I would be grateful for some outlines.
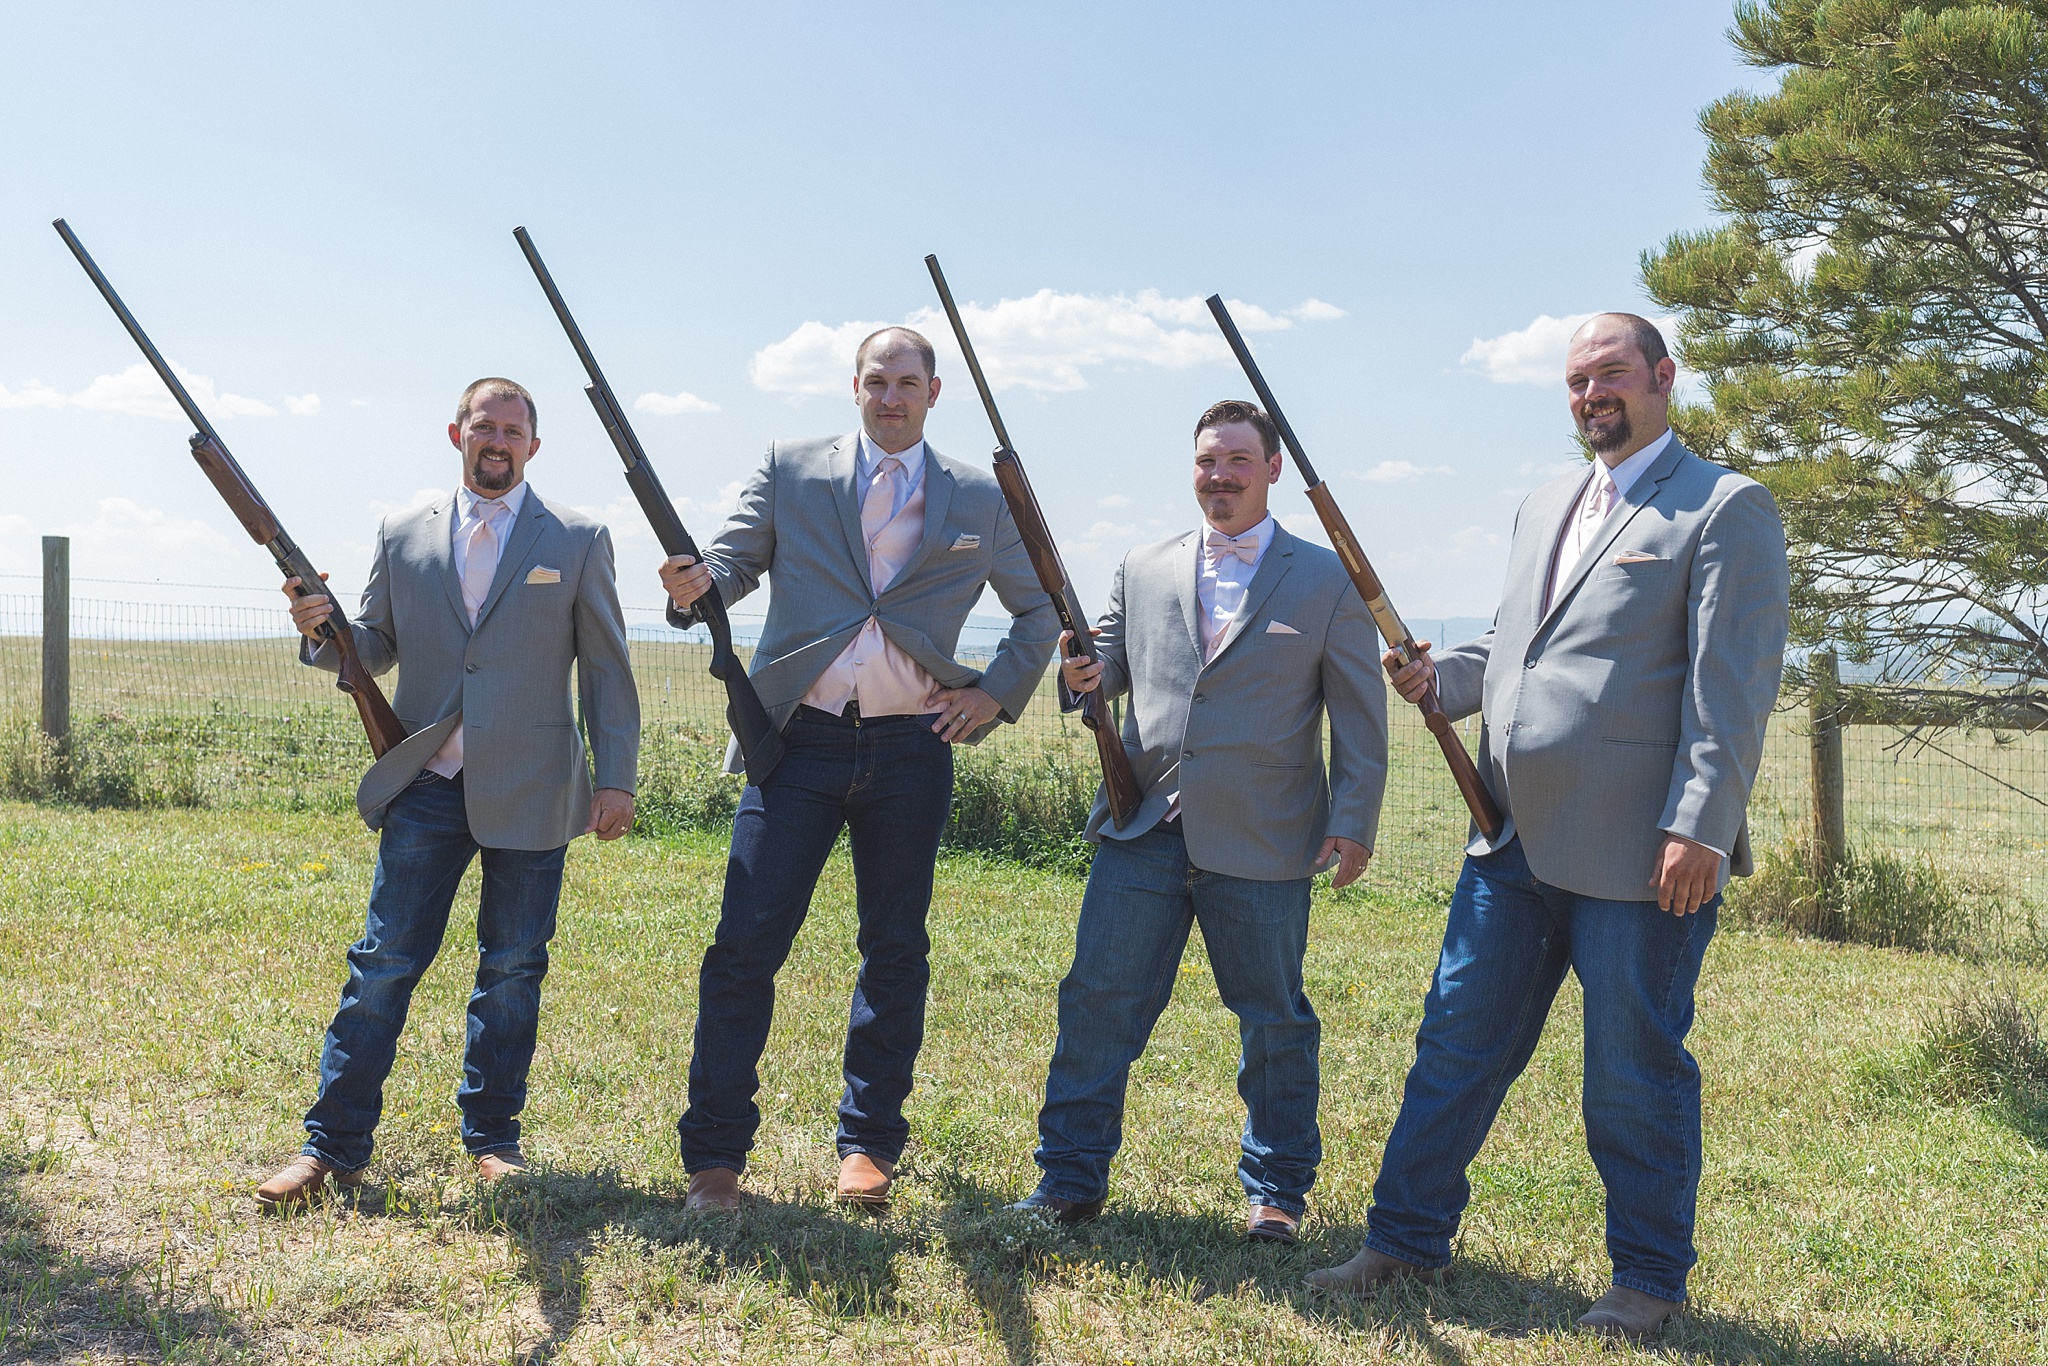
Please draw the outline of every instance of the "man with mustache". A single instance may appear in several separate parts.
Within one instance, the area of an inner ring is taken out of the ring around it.
[[[1397,691],[1414,702],[1434,683],[1449,716],[1485,715],[1479,766],[1506,823],[1495,839],[1472,833],[1400,1109],[1377,1177],[1365,1246],[1350,1262],[1308,1278],[1320,1289],[1360,1290],[1399,1276],[1439,1276],[1471,1192],[1465,1176],[1510,1086],[1529,1060],[1565,971],[1575,971],[1584,990],[1584,1115],[1589,1151],[1605,1185],[1612,1285],[1578,1322],[1598,1334],[1638,1339],[1658,1333],[1684,1302],[1702,1160],[1699,1068],[1683,1044],[1694,1018],[1694,989],[1727,877],[1753,871],[1745,813],[1777,687],[1789,616],[1785,530],[1763,486],[1692,455],[1666,425],[1676,368],[1656,327],[1634,314],[1599,314],[1571,339],[1566,370],[1570,411],[1595,461],[1528,496],[1518,513],[1504,594],[1491,632],[1434,660],[1384,657]]]
[[[1098,663],[1068,657],[1062,675],[1070,691],[1130,695],[1122,734],[1145,800],[1124,826],[1111,824],[1105,795],[1098,795],[1086,833],[1098,843],[1080,914],[1073,964],[1059,990],[1059,1031],[1039,1119],[1039,1187],[1016,1207],[1072,1224],[1100,1214],[1120,1137],[1128,1075],[1170,997],[1191,927],[1200,925],[1219,996],[1240,1020],[1239,1091],[1248,1108],[1236,1173],[1248,1200],[1247,1235],[1256,1240],[1293,1244],[1319,1161],[1319,1022],[1302,986],[1313,872],[1334,865],[1334,888],[1356,881],[1369,861],[1386,777],[1386,712],[1372,620],[1334,552],[1293,537],[1268,514],[1268,492],[1283,468],[1277,425],[1252,403],[1215,403],[1196,423],[1192,483],[1205,520],[1202,529],[1129,553],[1119,570],[1097,638]],[[1329,779],[1324,781],[1322,721],[1330,720]]]
[[[580,833],[615,840],[632,826],[639,718],[607,528],[571,510],[546,506],[523,478],[539,447],[533,398],[511,380],[486,377],[465,388],[447,435],[461,455],[461,482],[454,494],[385,519],[353,632],[357,649],[373,674],[403,664],[392,705],[410,733],[371,767],[358,789],[358,810],[381,838],[364,934],[348,953],[349,977],[323,1047],[318,1098],[304,1120],[308,1139],[300,1155],[254,1192],[265,1207],[304,1204],[334,1184],[350,1189],[364,1180],[390,1068],[414,987],[441,947],[455,892],[469,864],[481,854],[483,881],[477,924],[478,966],[468,1009],[463,1081],[457,1093],[462,1140],[481,1180],[493,1181],[523,1166],[520,1124],[568,843]],[[328,598],[295,598],[286,586],[305,664],[335,672],[337,652],[317,634],[332,613]],[[596,772],[595,787],[569,694],[572,663]]]
[[[842,437],[774,444],[700,565],[683,555],[664,561],[660,575],[677,612],[716,587],[730,605],[772,573],[775,586],[750,677],[788,745],[776,769],[744,792],[734,825],[719,925],[702,963],[687,1109],[677,1124],[692,1210],[733,1210],[759,1121],[757,1067],[770,1029],[775,975],[786,958],[839,832],[847,830],[855,873],[861,961],[847,1029],[837,1140],[841,1204],[884,1205],[909,1130],[902,1114],[923,1034],[931,945],[925,927],[953,783],[953,744],[972,743],[1023,713],[1049,660],[1058,624],[992,473],[942,457],[922,436],[940,389],[930,342],[909,328],[885,328],[864,339],[854,358],[853,392],[862,426]],[[988,668],[977,671],[954,658],[959,632],[988,584],[1013,619]]]

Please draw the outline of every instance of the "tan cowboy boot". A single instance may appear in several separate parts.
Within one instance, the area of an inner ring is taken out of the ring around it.
[[[1441,1284],[1444,1273],[1442,1269],[1423,1268],[1388,1255],[1366,1246],[1344,1264],[1310,1273],[1304,1280],[1309,1287],[1332,1292],[1361,1293],[1400,1278],[1416,1278],[1431,1284]]]
[[[1631,1288],[1614,1285],[1609,1288],[1577,1322],[1578,1327],[1596,1335],[1638,1342],[1657,1336],[1682,1307],[1683,1301],[1668,1301]]]
[[[253,1194],[257,1202],[268,1209],[309,1204],[326,1196],[326,1182],[331,1175],[336,1187],[352,1190],[365,1180],[366,1169],[350,1172],[340,1170],[311,1155],[300,1154],[274,1175],[256,1188]]]
[[[842,1161],[835,1199],[841,1204],[873,1208],[888,1204],[893,1181],[894,1163],[858,1152],[846,1156]]]
[[[729,1212],[738,1210],[741,1203],[738,1173],[725,1168],[709,1168],[692,1175],[686,1193],[685,1208],[695,1212]]]

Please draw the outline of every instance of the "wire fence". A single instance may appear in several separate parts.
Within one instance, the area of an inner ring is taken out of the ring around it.
[[[281,608],[157,604],[87,596],[71,601],[73,730],[127,751],[127,760],[167,790],[207,804],[346,808],[369,753],[353,708],[327,675],[299,665],[288,616]],[[2048,903],[2048,733],[1973,731],[1911,732],[1860,724],[1845,729],[1845,802],[1851,846],[1931,858],[1951,873],[2036,906]],[[700,632],[675,633],[655,610],[628,610],[630,646],[647,735],[642,767],[683,762],[704,766],[724,746],[723,691],[705,670],[709,647]],[[1420,853],[1391,875],[1441,880],[1454,869],[1466,814],[1430,737],[1413,709],[1396,705],[1392,713],[1390,774],[1382,835]],[[1774,718],[1750,815],[1757,849],[1772,848],[1803,828],[1810,811],[1808,741],[1803,707],[1788,706]],[[40,702],[41,596],[0,593],[0,712],[17,731],[34,723]],[[1087,769],[1095,763],[1092,740],[1077,719],[1059,712],[1049,677],[1017,725],[1000,727],[983,749],[1030,763],[1056,758]],[[1000,640],[1000,630],[971,626],[963,634],[961,657],[986,660]],[[743,657],[759,634],[760,618],[733,618]],[[1476,750],[1476,724],[1461,729]]]

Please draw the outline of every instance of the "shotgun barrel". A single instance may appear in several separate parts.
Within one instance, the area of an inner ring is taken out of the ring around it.
[[[935,255],[924,259],[999,443],[993,457],[994,471],[1041,586],[1048,593],[1063,630],[1068,633],[1068,653],[1094,661],[1097,657],[1088,621],[1079,608],[1077,598],[1020,458],[1014,450],[963,320]],[[1096,739],[1107,801],[1115,824],[1124,825],[1143,802],[1138,782],[1099,687],[1081,696],[1081,717]]]
[[[667,556],[685,555],[702,562],[701,552],[683,524],[525,227],[516,227],[513,234],[590,379],[584,390],[625,466],[625,478]],[[704,624],[712,640],[712,653],[708,672],[722,683],[727,695],[727,721],[739,744],[749,783],[761,785],[782,758],[785,746],[734,650],[730,622],[721,594],[714,585],[681,619],[681,625]]]
[[[347,614],[228,450],[212,425],[63,218],[52,224],[196,430],[189,443],[193,457],[250,536],[270,553],[286,579],[297,578],[294,594],[300,598],[327,597],[332,613],[319,629],[320,636],[335,645],[340,665],[336,686],[353,699],[375,756],[381,757],[408,734],[360,658]]]

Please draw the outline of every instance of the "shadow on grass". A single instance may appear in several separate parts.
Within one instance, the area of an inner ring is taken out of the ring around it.
[[[1455,1326],[1497,1340],[1571,1336],[1592,1301],[1577,1284],[1557,1276],[1531,1276],[1495,1263],[1461,1260],[1441,1288],[1405,1281],[1360,1296],[1328,1295],[1304,1286],[1308,1271],[1343,1260],[1354,1250],[1363,1231],[1338,1229],[1293,1249],[1251,1243],[1233,1217],[1217,1214],[1177,1214],[1112,1205],[1101,1220],[1068,1229],[1007,1211],[1002,1200],[972,1179],[954,1177],[943,1219],[944,1251],[956,1263],[1015,1366],[1042,1361],[1041,1331],[1031,1304],[1036,1288],[1084,1264],[1137,1290],[1160,1285],[1196,1304],[1211,1297],[1250,1294],[1293,1310],[1304,1322],[1328,1329],[1394,1337],[1403,1348],[1447,1366],[1463,1366],[1468,1354],[1444,1329]],[[1795,1366],[1913,1366],[1933,1358],[1901,1354],[1888,1344],[1851,1337],[1808,1338],[1796,1325],[1760,1324],[1709,1311],[1685,1315],[1648,1351],[1671,1359],[1725,1366],[1775,1362]]]
[[[622,1279],[638,1300],[686,1309],[690,1285],[744,1278],[757,1280],[781,1295],[805,1300],[821,1313],[846,1318],[898,1312],[894,1257],[907,1247],[924,1252],[922,1240],[907,1230],[848,1215],[820,1201],[781,1201],[750,1197],[736,1214],[708,1215],[688,1211],[680,1189],[635,1187],[611,1171],[581,1173],[539,1167],[478,1191],[465,1208],[474,1227],[508,1236],[519,1252],[524,1276],[534,1285],[547,1332],[525,1358],[536,1363],[555,1360],[587,1316],[593,1294]]]
[[[0,1362],[41,1361],[81,1354],[130,1361],[208,1361],[245,1352],[244,1330],[215,1303],[198,1301],[179,1280],[177,1268],[162,1261],[109,1254],[96,1245],[89,1253],[63,1247],[52,1237],[45,1214],[26,1187],[35,1177],[60,1174],[69,1162],[66,1153],[47,1141],[32,1149],[0,1137]]]

